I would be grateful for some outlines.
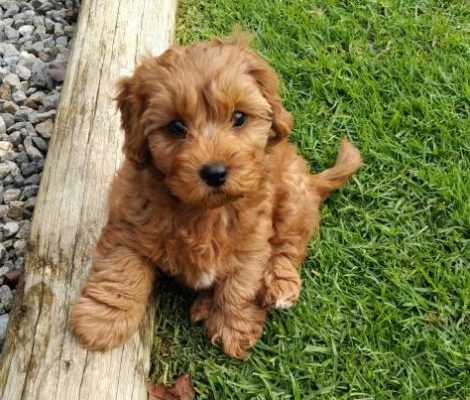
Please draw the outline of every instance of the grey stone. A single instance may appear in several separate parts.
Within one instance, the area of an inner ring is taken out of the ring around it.
[[[4,306],[6,310],[10,310],[12,305],[13,295],[10,288],[6,285],[2,285],[0,288],[0,301]]]
[[[21,165],[21,170],[22,174],[24,177],[28,177],[33,174],[37,172],[38,170],[36,163],[32,162],[23,162]]]
[[[6,68],[0,67],[0,81],[4,81],[3,80],[8,73],[8,70]]]
[[[16,261],[15,262],[14,268],[17,269],[21,270],[23,268],[24,264],[24,257],[18,257]]]
[[[24,202],[20,201],[13,201],[9,204],[10,208],[6,216],[14,220],[21,220],[23,216],[24,204]]]
[[[24,146],[27,154],[32,161],[39,160],[37,159],[41,159],[44,157],[40,151],[33,145],[32,139],[31,137],[27,137],[24,141]]]
[[[51,89],[53,87],[53,83],[51,78],[48,72],[49,69],[47,64],[42,61],[36,61],[32,67],[32,74],[30,80],[31,86],[42,88],[47,88]]]
[[[20,65],[18,66],[17,66],[16,70],[18,77],[22,80],[27,80],[31,77],[32,73],[31,72],[26,66]]]
[[[12,73],[10,73],[3,79],[3,83],[5,83],[11,86],[12,87],[18,87],[20,83],[18,76]]]
[[[25,203],[25,209],[30,210],[28,211],[33,211],[36,203],[36,197],[32,197],[28,199],[27,199]],[[2,207],[1,205],[0,207]]]
[[[57,37],[58,36],[64,35],[63,24],[59,23],[55,23],[54,26],[54,33]]]
[[[7,113],[3,113],[5,114],[1,114],[2,119],[3,119],[5,124],[7,128],[11,126],[14,122],[14,118],[11,114]]]
[[[57,45],[61,45],[65,47],[66,47],[68,43],[68,39],[67,36],[60,36],[56,38],[56,43]]]
[[[10,221],[10,222],[5,223],[3,227],[3,231],[4,235],[6,238],[10,238],[14,236],[19,230],[19,225],[18,223],[14,221]]]
[[[15,186],[20,188],[24,186],[24,182],[25,180],[23,176],[21,175],[16,175],[18,176],[14,176],[14,178],[13,182]]]
[[[60,93],[53,93],[45,97],[43,103],[45,110],[57,109],[59,104],[60,97]]]
[[[27,105],[21,105],[15,115],[15,120],[18,121],[27,122],[31,113],[35,112],[36,111],[31,108],[26,106]]]
[[[0,344],[2,344],[6,336],[7,328],[9,320],[9,314],[2,314],[4,315],[0,315]]]
[[[15,21],[18,21],[22,23],[22,25],[26,24],[31,25],[33,22],[33,18],[35,17],[36,13],[31,5],[27,4],[24,5],[27,6],[31,9],[25,11],[20,14],[13,17]]]
[[[4,265],[6,267],[10,270],[14,268],[14,264],[13,261],[9,260],[5,262]]]
[[[44,21],[45,17],[41,15],[37,15],[33,17],[33,24],[35,27],[44,26]],[[35,8],[37,8],[43,3],[37,0],[33,0],[31,3],[31,5]]]
[[[41,152],[45,153],[46,152],[48,148],[48,144],[47,143],[42,137],[36,136],[37,137],[32,137],[32,140],[36,148],[37,147]]]
[[[15,162],[14,162],[7,160],[4,163],[9,166],[10,170],[10,174],[13,176],[19,175],[21,174],[20,169]]]
[[[0,205],[0,218],[4,218],[6,215],[8,211],[9,207],[6,205]]]
[[[4,179],[10,172],[11,171],[10,166],[5,163],[0,163],[0,179]]]
[[[17,42],[20,36],[19,32],[13,28],[9,26],[5,26],[4,29],[4,35],[6,39],[13,42]]]
[[[37,195],[38,194],[39,186],[35,184],[26,186],[24,187],[23,192],[26,198],[28,199]]]
[[[4,120],[2,116],[0,116],[0,135],[5,134],[6,132],[6,125]]]
[[[8,127],[7,132],[9,134],[15,131],[17,131],[21,129],[25,126],[25,122],[16,122]]]
[[[19,255],[24,255],[25,250],[27,245],[27,243],[26,239],[20,239],[15,241],[13,246],[16,251],[16,254]]]
[[[0,277],[6,276],[4,275],[9,272],[9,269],[7,267],[3,266],[4,267],[0,267]],[[2,259],[6,254],[6,250],[0,242],[0,259]],[[2,253],[2,248],[4,249]]]
[[[27,220],[25,220],[23,224],[21,226],[16,236],[19,239],[26,239],[30,236],[29,235],[31,224],[31,222]],[[26,204],[25,202],[25,206],[26,208]]]
[[[32,54],[24,50],[19,53],[20,58],[17,65],[25,67],[31,70],[34,64],[38,61],[36,57]]]
[[[27,155],[24,151],[20,151],[22,152],[16,154],[14,158],[16,163],[21,165],[22,163],[29,162],[29,159]]]
[[[4,203],[8,205],[9,203],[18,199],[19,199],[21,193],[21,189],[11,188],[4,191]]]
[[[29,115],[29,122],[33,124],[37,124],[39,123],[55,117],[56,113],[56,110],[50,110],[42,113],[34,112]]]
[[[24,25],[18,28],[18,32],[23,36],[29,36],[33,33],[34,29],[34,26],[30,25]]]
[[[26,179],[25,180],[25,185],[38,185],[40,181],[40,177],[39,174],[34,174],[32,175]]]
[[[19,105],[22,105],[27,99],[27,97],[24,92],[18,90],[12,93],[12,100]]]
[[[22,139],[22,135],[20,131],[15,131],[10,134],[6,140],[10,142],[14,145],[17,145],[21,143]]]
[[[35,129],[43,138],[48,139],[50,138],[53,131],[54,125],[52,119],[48,119],[36,125]]]
[[[19,13],[20,10],[18,5],[13,3],[14,4],[10,4],[8,8],[7,8],[3,18],[8,18],[14,16],[14,15]]]
[[[65,26],[64,27],[64,31],[66,35],[70,38],[72,37],[75,30],[73,26],[67,26],[69,25]]]
[[[43,12],[49,11],[53,9],[54,7],[54,6],[51,2],[45,1],[38,9],[38,11]]]
[[[14,56],[19,54],[19,52],[13,44],[9,43],[0,43],[0,55],[4,57],[9,57]]]

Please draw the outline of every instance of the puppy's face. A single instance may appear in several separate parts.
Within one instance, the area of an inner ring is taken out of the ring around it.
[[[231,42],[225,43],[219,40],[180,48],[173,48],[156,58],[148,58],[136,69],[134,76],[121,81],[118,102],[122,116],[122,123],[126,133],[124,149],[128,159],[143,165],[151,163],[165,176],[165,183],[171,192],[183,202],[211,208],[220,206],[257,190],[266,171],[265,156],[268,147],[289,135],[291,116],[282,106],[277,90],[277,80],[274,71],[244,43],[243,38],[236,38]]]

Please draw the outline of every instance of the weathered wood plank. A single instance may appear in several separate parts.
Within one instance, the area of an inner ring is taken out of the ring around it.
[[[119,117],[113,99],[117,77],[132,71],[140,53],[160,54],[172,41],[177,0],[85,0],[82,5],[53,136],[51,140],[32,225],[29,254],[25,265],[25,278],[17,296],[0,362],[0,395],[3,400],[36,399],[40,400],[111,399],[146,399],[145,383],[147,378],[152,334],[150,311],[138,332],[127,345],[106,353],[93,353],[82,350],[72,336],[67,323],[69,307],[78,294],[90,266],[91,251],[106,217],[107,190],[113,174],[122,160],[121,148],[123,135],[119,127]]]

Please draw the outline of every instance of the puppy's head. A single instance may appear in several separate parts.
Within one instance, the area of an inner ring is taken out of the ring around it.
[[[165,183],[173,194],[183,202],[208,207],[217,207],[258,190],[266,172],[265,157],[268,148],[289,135],[292,117],[283,107],[278,92],[277,77],[271,67],[250,48],[242,35],[237,35],[225,42],[217,39],[210,42],[171,48],[158,57],[146,59],[136,70],[132,77],[122,79],[119,84],[118,105],[120,109],[125,136],[124,152],[127,158],[141,165],[154,165],[165,177]]]

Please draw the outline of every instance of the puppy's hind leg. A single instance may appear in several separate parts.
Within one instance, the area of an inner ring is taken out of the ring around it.
[[[155,270],[139,256],[126,247],[119,246],[96,256],[91,272],[79,298],[72,308],[70,318],[70,324],[74,333],[81,344],[89,350],[107,350],[122,344],[137,330],[145,311],[151,292],[155,275]]]

